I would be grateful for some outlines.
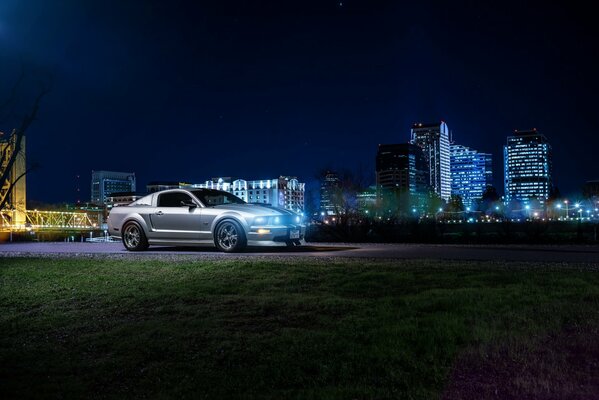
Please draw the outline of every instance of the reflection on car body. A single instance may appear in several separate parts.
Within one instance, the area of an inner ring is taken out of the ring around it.
[[[247,246],[282,245],[292,246],[304,244],[305,226],[300,215],[287,210],[258,204],[248,204],[231,193],[210,189],[173,189],[150,194],[126,206],[116,207],[111,210],[108,219],[108,227],[110,235],[122,239],[124,245],[128,250],[135,251],[145,250],[151,245],[212,245],[225,252],[240,251]]]

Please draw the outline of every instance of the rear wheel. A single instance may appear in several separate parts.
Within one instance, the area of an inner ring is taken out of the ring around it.
[[[125,224],[122,231],[122,240],[124,245],[127,250],[132,251],[141,251],[146,250],[149,246],[148,242],[142,227],[136,222],[131,221]]]
[[[215,231],[215,243],[218,249],[225,252],[237,252],[243,250],[247,244],[246,236],[241,226],[237,222],[230,220],[225,220],[218,225]]]

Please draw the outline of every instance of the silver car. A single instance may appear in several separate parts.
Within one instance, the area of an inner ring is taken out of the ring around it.
[[[211,189],[195,189],[191,190],[173,189],[150,194],[126,206],[113,207],[108,217],[108,229],[111,236],[122,239],[124,246],[131,251],[144,251],[151,245],[164,245],[187,246],[207,245],[214,246],[225,252],[234,252],[243,250],[247,246],[281,245],[291,246],[304,244],[305,226],[300,215],[290,211],[265,205],[249,204],[230,193]]]

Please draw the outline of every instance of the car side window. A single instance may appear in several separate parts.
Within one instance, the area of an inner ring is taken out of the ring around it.
[[[158,207],[182,207],[181,204],[182,201],[188,202],[192,202],[192,198],[185,193],[179,192],[174,192],[172,193],[164,193],[159,195],[158,200]]]

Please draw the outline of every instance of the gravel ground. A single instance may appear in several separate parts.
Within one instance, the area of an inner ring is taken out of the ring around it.
[[[38,242],[36,243],[0,243],[0,257],[22,257],[95,258],[157,260],[228,260],[235,259],[254,260],[259,259],[280,260],[348,258],[355,259],[386,259],[390,260],[409,259],[500,261],[567,263],[587,263],[594,267],[599,266],[599,246],[570,245],[566,246],[498,245],[446,245],[424,244],[367,244],[321,243],[292,248],[279,247],[271,248],[254,248],[242,253],[230,254],[222,253],[210,248],[200,248],[152,247],[146,252],[127,252],[121,243],[90,243]]]

